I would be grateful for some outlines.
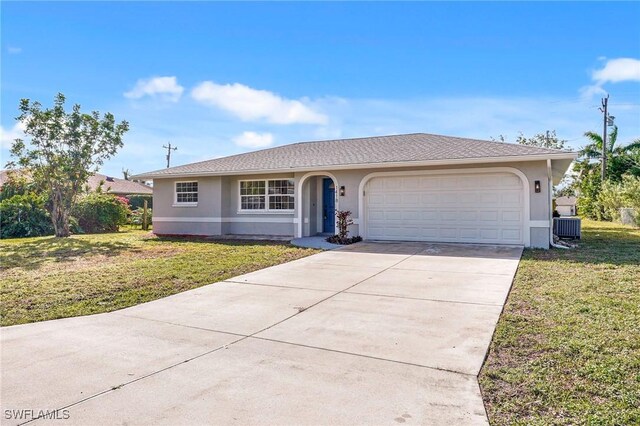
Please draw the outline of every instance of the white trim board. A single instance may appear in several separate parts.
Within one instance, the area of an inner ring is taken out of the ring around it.
[[[327,177],[332,179],[335,187],[334,195],[335,199],[335,210],[339,211],[339,189],[340,187],[337,178],[332,173],[326,172],[320,172],[315,171],[304,174],[299,180],[296,194],[296,206],[297,212],[296,223],[298,224],[295,235],[298,238],[302,237],[303,231],[303,190],[305,181],[310,177],[317,176]],[[335,215],[335,229],[337,229],[337,215]]]
[[[296,223],[298,222],[297,218],[269,217],[193,217],[153,217],[151,222],[170,222],[193,223],[269,223]]]
[[[547,228],[550,226],[548,220],[530,220],[529,223],[529,227],[532,228]]]

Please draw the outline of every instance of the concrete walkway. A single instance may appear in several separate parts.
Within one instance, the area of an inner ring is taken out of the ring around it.
[[[337,244],[330,243],[326,240],[327,236],[309,236],[307,237],[295,238],[290,241],[292,245],[305,248],[313,248],[327,250],[331,250],[339,248],[344,246]]]
[[[3,425],[21,423],[40,410],[56,410],[64,420],[37,420],[34,424],[168,424],[400,424],[466,425],[488,423],[476,379],[523,250],[519,247],[402,243],[377,244],[359,243],[112,313],[3,328],[1,332]]]

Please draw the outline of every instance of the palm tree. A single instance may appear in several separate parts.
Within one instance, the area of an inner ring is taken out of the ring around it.
[[[607,170],[611,179],[616,181],[621,179],[622,174],[629,173],[636,175],[640,175],[640,139],[637,139],[626,145],[622,146],[617,145],[618,127],[614,125],[612,130],[608,137],[606,150],[609,161],[607,165]],[[597,165],[593,160],[601,160],[603,141],[602,136],[595,132],[589,131],[584,134],[591,142],[580,151],[580,155],[584,160],[576,165],[576,169],[581,175],[586,172],[593,171]]]

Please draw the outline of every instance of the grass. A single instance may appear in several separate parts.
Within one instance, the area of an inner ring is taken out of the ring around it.
[[[4,326],[111,311],[149,301],[249,272],[309,255],[316,250],[297,248],[280,242],[232,241],[216,241],[193,238],[158,238],[147,232],[129,230],[112,234],[80,235],[62,239],[52,237],[0,240],[0,324]]]
[[[558,424],[621,425],[640,424],[640,230],[615,224],[583,220],[583,237],[578,248],[571,250],[525,250],[512,290],[496,330],[487,359],[480,375],[480,382],[491,425],[541,425]]]

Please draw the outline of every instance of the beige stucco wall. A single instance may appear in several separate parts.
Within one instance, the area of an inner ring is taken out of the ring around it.
[[[266,174],[265,175],[204,177],[189,179],[158,179],[154,181],[154,202],[159,202],[154,207],[154,232],[160,234],[201,235],[256,235],[293,236],[295,232],[294,223],[295,214],[290,212],[284,213],[248,213],[239,211],[239,181],[245,179],[292,179],[294,174]],[[199,181],[198,206],[178,206],[174,204],[175,190],[175,183],[183,181]]]
[[[321,203],[320,176],[307,177],[310,173],[301,172],[288,174],[271,174],[213,177],[203,177],[196,179],[199,183],[199,201],[197,207],[175,207],[173,202],[175,182],[188,179],[159,179],[154,182],[154,229],[157,233],[180,234],[203,234],[210,235],[233,234],[277,235],[294,236],[298,228],[298,207],[302,206],[301,228],[304,235],[314,235],[319,226]],[[359,189],[361,181],[369,174],[379,172],[461,169],[466,170],[494,167],[508,167],[522,171],[529,183],[529,200],[530,220],[534,226],[530,230],[530,246],[548,248],[549,244],[549,214],[550,210],[548,189],[547,166],[545,161],[517,162],[492,165],[488,164],[427,167],[397,168],[380,168],[345,170],[336,170],[318,173],[334,176],[337,181],[336,192],[341,185],[345,187],[345,196],[339,196],[337,208],[351,211],[356,223],[349,231],[356,236],[359,231]],[[283,179],[292,177],[296,182],[296,213],[251,213],[239,212],[239,181],[243,179]],[[541,184],[541,193],[534,193],[534,183],[538,179]],[[305,178],[301,193],[299,193],[299,182]],[[193,222],[189,223],[189,218],[193,218]]]
[[[524,162],[502,163],[495,165],[482,164],[450,167],[450,166],[399,168],[380,168],[327,171],[328,174],[335,177],[337,181],[337,186],[345,186],[345,197],[338,197],[338,209],[351,211],[356,224],[350,227],[350,234],[359,235],[359,190],[360,184],[365,177],[371,173],[384,172],[413,171],[442,170],[458,169],[467,170],[498,167],[503,168],[513,168],[522,172],[529,182],[530,212],[530,220],[537,225],[543,222],[545,226],[531,228],[530,235],[530,243],[531,247],[549,248],[549,229],[547,225],[549,221],[549,201],[547,167],[546,161],[537,161],[535,162]],[[535,194],[534,183],[538,179],[541,184],[541,192]],[[308,173],[296,173],[296,181],[301,179]],[[309,217],[307,209],[303,213],[303,222]],[[309,235],[308,227],[303,227],[303,235]]]

